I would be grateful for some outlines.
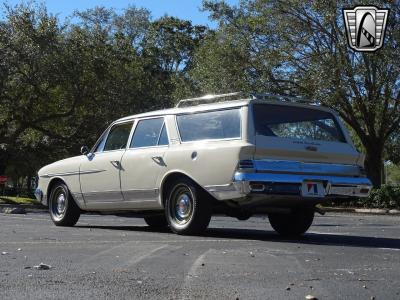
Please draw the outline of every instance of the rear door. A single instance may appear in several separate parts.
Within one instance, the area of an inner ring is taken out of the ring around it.
[[[137,208],[156,208],[158,204],[159,189],[156,185],[156,181],[161,172],[166,170],[166,163],[164,160],[164,154],[169,145],[167,129],[164,122],[164,117],[155,117],[157,118],[143,119],[138,121],[130,144],[122,159],[121,164],[122,168],[121,175],[121,188],[125,202],[130,202],[130,207]]]
[[[255,103],[250,110],[252,114],[254,122],[256,151],[255,152],[255,159],[264,159],[293,160],[307,162],[320,162],[350,164],[356,164],[359,157],[359,153],[355,149],[351,143],[349,143],[337,118],[332,113],[317,108],[274,104],[261,104]]]

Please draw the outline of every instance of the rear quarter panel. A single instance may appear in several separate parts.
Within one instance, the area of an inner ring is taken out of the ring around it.
[[[215,185],[225,185],[231,183],[237,166],[240,159],[249,159],[253,157],[254,153],[254,145],[247,142],[247,107],[243,107],[241,113],[241,129],[242,137],[237,139],[215,140],[208,140],[189,142],[181,142],[174,115],[168,116],[166,119],[169,133],[170,145],[164,155],[164,159],[166,166],[158,178],[156,185],[162,189],[162,185],[166,177],[171,174],[176,172],[185,174],[203,187]]]

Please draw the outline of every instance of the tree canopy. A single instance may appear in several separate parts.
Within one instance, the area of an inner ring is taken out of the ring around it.
[[[100,7],[75,13],[74,23],[61,23],[56,16],[49,14],[43,5],[22,4],[15,7],[6,7],[6,18],[0,22],[0,174],[6,172],[18,176],[35,174],[39,167],[49,162],[78,152],[79,147],[84,144],[92,144],[110,122],[122,116],[172,106],[175,88],[190,67],[193,52],[208,31],[205,26],[194,26],[188,21],[166,16],[152,22],[149,11],[131,6],[118,16],[113,10]]]
[[[351,1],[241,0],[238,6],[229,6],[223,1],[203,1],[203,7],[219,25],[212,30],[205,26],[195,26],[189,21],[167,16],[153,20],[149,11],[131,6],[120,13],[101,7],[75,13],[71,21],[61,21],[46,10],[45,6],[32,3],[11,7],[4,4],[5,16],[0,22],[0,175],[6,173],[15,176],[32,176],[43,165],[60,158],[76,154],[81,145],[93,143],[107,125],[116,118],[145,111],[169,107],[180,98],[205,94],[237,91],[252,92],[269,92],[282,95],[301,96],[335,109],[350,128],[357,145],[366,153],[366,164],[368,175],[376,186],[381,184],[383,161],[388,159],[395,163],[400,163],[400,60],[399,41],[400,6],[394,2],[373,1],[376,6],[390,8],[384,47],[375,53],[358,53],[348,47],[341,9],[354,6]]]

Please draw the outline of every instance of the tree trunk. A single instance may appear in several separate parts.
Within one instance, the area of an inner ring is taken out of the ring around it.
[[[366,147],[366,158],[365,165],[368,178],[370,179],[374,187],[378,188],[380,187],[382,183],[383,161],[382,156],[383,158],[383,147]]]

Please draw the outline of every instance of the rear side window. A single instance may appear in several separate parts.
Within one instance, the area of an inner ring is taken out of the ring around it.
[[[331,113],[319,110],[307,108],[281,105],[255,104],[254,107],[254,117],[256,133],[259,135],[280,137],[285,138],[306,139],[327,141],[340,142],[346,142],[342,132],[337,121]]]
[[[241,138],[240,109],[230,109],[227,110],[204,112],[192,114],[180,115],[177,116],[177,122],[181,138],[183,142],[211,139],[218,139]]]
[[[107,137],[107,139],[104,145],[103,151],[106,151],[122,149],[126,148],[128,139],[129,137],[132,126],[132,123],[124,123],[126,124],[121,124],[115,125],[111,128]],[[101,151],[98,147],[97,151]]]
[[[168,145],[168,138],[164,123],[164,118],[156,118],[152,119],[143,120],[139,121],[134,133],[132,141],[130,146],[131,148],[148,147],[160,145]]]

